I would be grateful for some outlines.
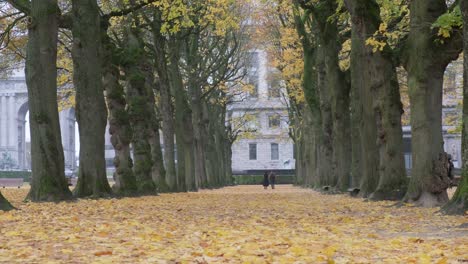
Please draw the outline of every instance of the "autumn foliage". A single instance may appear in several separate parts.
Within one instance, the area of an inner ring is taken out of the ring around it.
[[[307,189],[281,185],[277,189],[264,191],[260,186],[231,187],[218,190],[121,199],[79,200],[75,202],[51,203],[21,203],[27,190],[7,189],[4,195],[21,210],[0,213],[0,263],[10,263],[20,260],[24,263],[218,263],[459,263],[468,260],[468,236],[467,219],[463,216],[445,216],[438,213],[438,209],[416,208],[411,206],[395,207],[392,202],[380,202],[370,203],[343,195],[326,195]]]

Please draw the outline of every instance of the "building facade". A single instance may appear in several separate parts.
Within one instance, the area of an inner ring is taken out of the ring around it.
[[[254,50],[250,52],[248,61],[246,64],[246,75],[245,79],[248,87],[242,92],[234,96],[234,102],[228,106],[228,118],[234,128],[236,125],[236,120],[243,120],[243,122],[237,122],[237,128],[242,130],[232,147],[232,168],[234,174],[259,173],[268,170],[293,170],[295,166],[293,141],[289,138],[289,129],[287,97],[275,70],[269,66],[266,52],[261,50]]]

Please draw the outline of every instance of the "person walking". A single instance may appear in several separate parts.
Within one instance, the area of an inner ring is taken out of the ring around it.
[[[264,174],[263,185],[265,190],[268,188],[269,184],[269,175],[267,171],[266,170]]]
[[[272,171],[271,170],[269,177],[269,179],[272,189],[275,189],[275,185],[276,177],[275,173]]]

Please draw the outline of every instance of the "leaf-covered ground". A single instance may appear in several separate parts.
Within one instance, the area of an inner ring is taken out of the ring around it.
[[[196,193],[164,194],[152,197],[97,200],[83,200],[65,203],[21,203],[28,190],[7,189],[2,191],[20,210],[9,212],[0,212],[0,263],[224,263],[436,263],[468,263],[468,216],[441,216],[436,210],[404,206],[396,209],[390,202],[368,202],[343,195],[325,195],[309,190],[286,186],[278,186],[276,190],[264,190],[259,186],[240,186]]]

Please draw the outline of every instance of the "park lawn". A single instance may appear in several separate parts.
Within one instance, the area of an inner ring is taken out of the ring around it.
[[[2,193],[20,210],[0,213],[0,263],[210,263],[425,263],[466,263],[468,259],[468,216],[445,216],[438,213],[437,209],[417,208],[409,206],[395,207],[392,202],[368,202],[345,195],[327,195],[282,184],[274,190],[265,190],[260,186],[242,186],[192,193],[165,194],[135,198],[91,200],[57,203],[22,203],[28,189],[3,189]]]

